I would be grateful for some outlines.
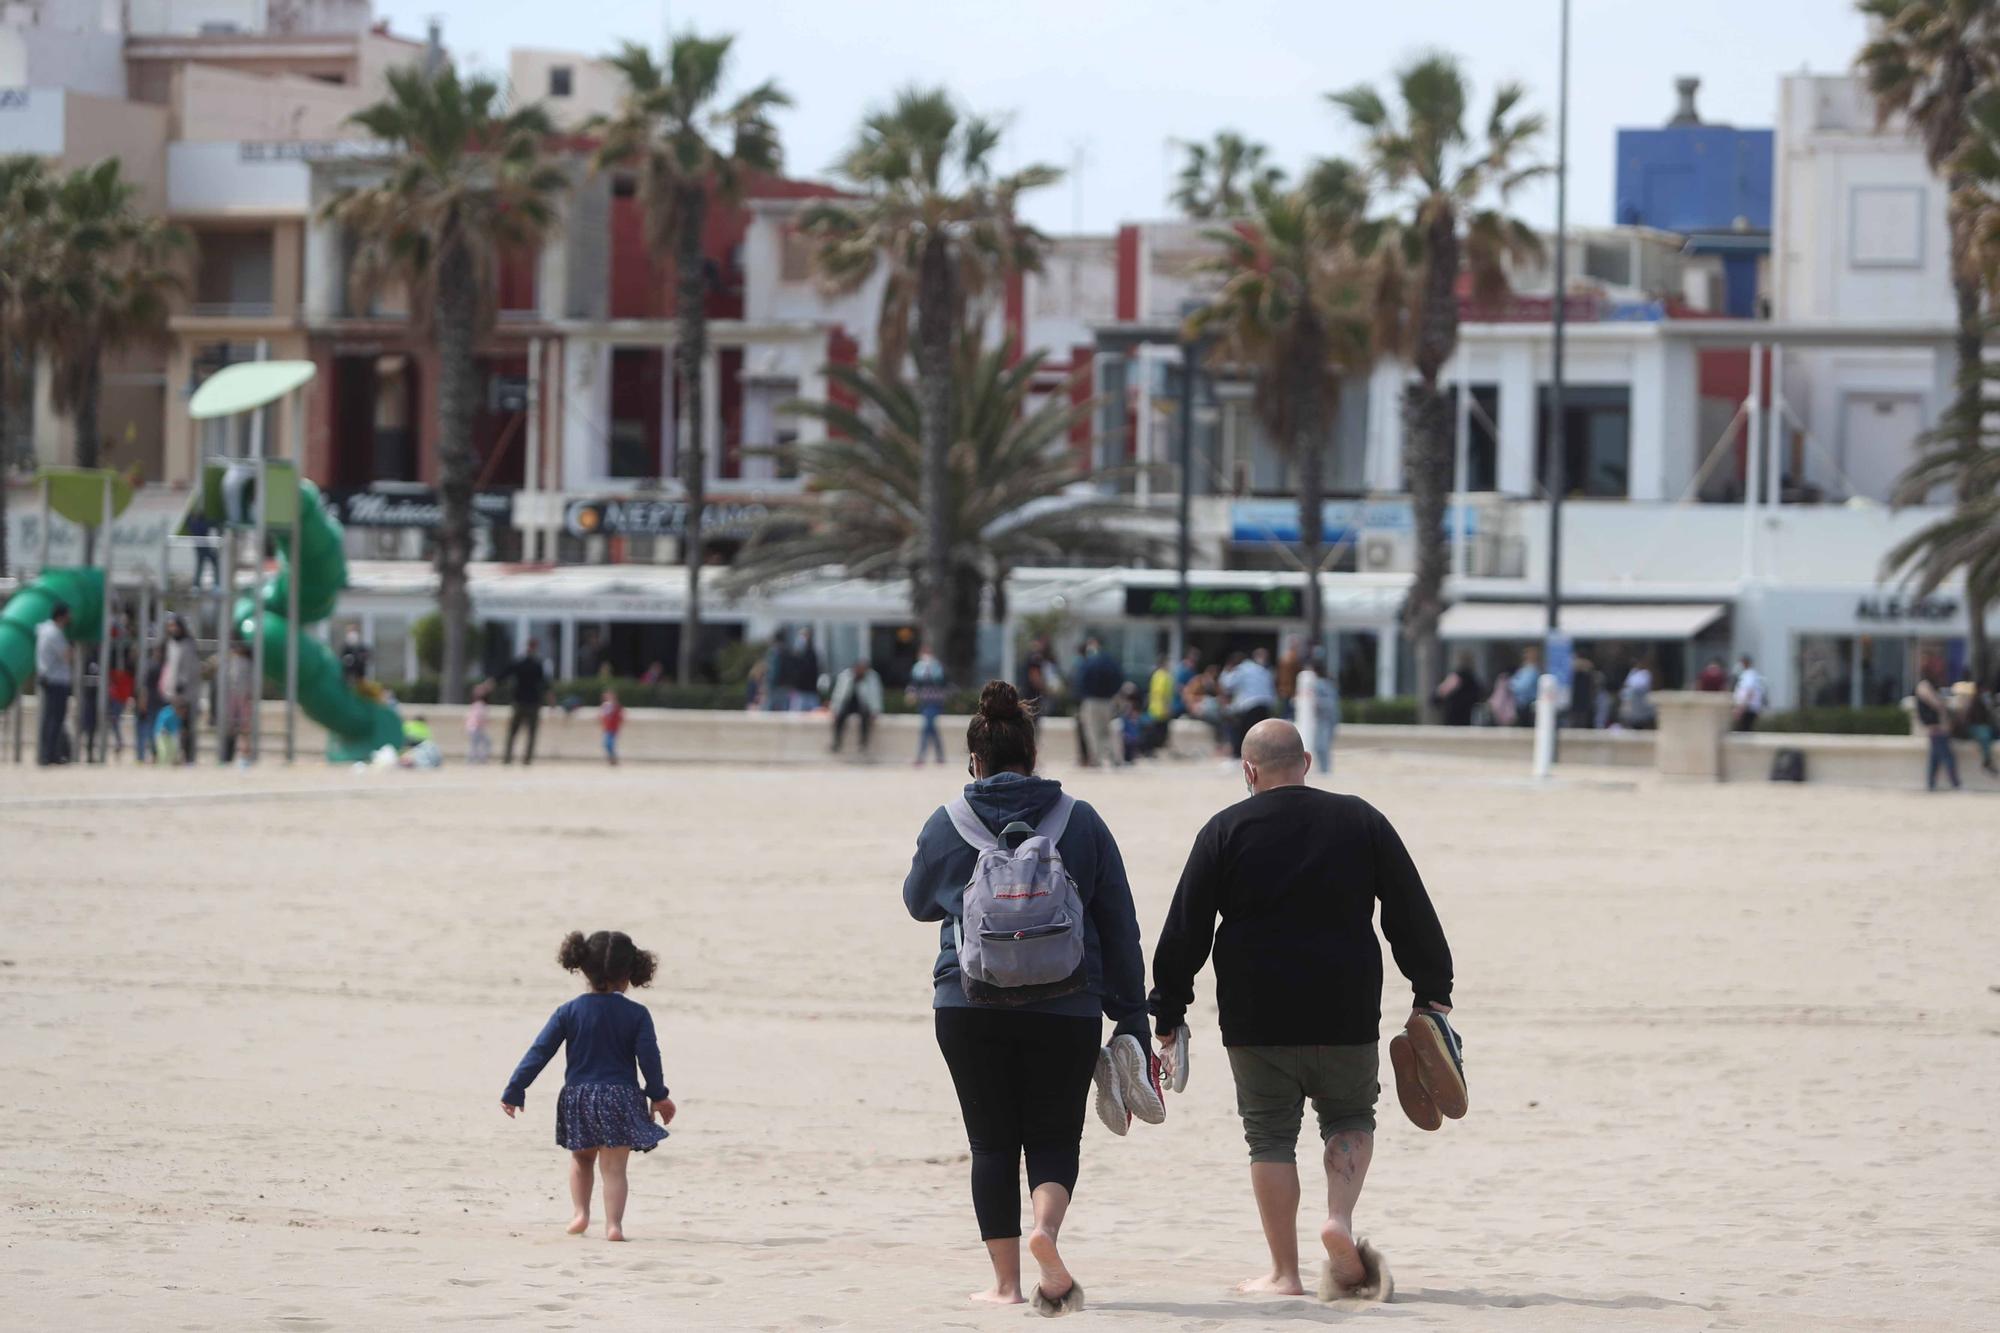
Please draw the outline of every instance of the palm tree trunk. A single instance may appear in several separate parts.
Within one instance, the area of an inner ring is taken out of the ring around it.
[[[93,468],[98,467],[100,452],[102,373],[102,350],[94,347],[88,350],[83,390],[78,402],[75,417],[76,444],[75,455],[78,467]],[[87,566],[96,560],[95,545],[98,534],[95,525],[86,525],[83,530],[84,548],[83,560]]]
[[[1962,260],[1953,280],[1957,319],[1954,340],[1957,365],[1955,420],[1962,423],[1969,437],[1962,442],[1968,448],[1978,448],[1982,418],[1980,405],[1983,389],[1985,319],[1982,310],[1982,289],[1977,277],[1968,272],[1969,260]],[[1973,679],[1986,689],[1992,682],[1992,660],[1986,615],[2000,590],[1984,585],[1984,581],[1968,576],[1966,592],[1969,665]],[[1954,202],[1952,228],[1955,239],[1969,231],[1969,220],[1960,219],[1961,208]],[[1971,498],[1965,487],[1960,487],[1960,500]]]
[[[1404,480],[1411,497],[1417,570],[1403,612],[1405,634],[1412,646],[1416,694],[1424,723],[1436,724],[1440,708],[1431,695],[1441,677],[1442,655],[1437,630],[1444,606],[1442,590],[1448,562],[1443,512],[1451,474],[1451,415],[1438,388],[1439,373],[1456,348],[1458,332],[1457,280],[1461,263],[1454,211],[1438,207],[1427,227],[1423,294],[1414,357],[1418,380],[1407,389],[1404,404]]]
[[[467,670],[466,648],[470,611],[467,571],[471,550],[472,500],[475,472],[472,431],[477,399],[476,333],[478,296],[471,256],[462,244],[450,244],[438,260],[436,334],[439,357],[439,415],[438,468],[441,509],[437,556],[440,618],[443,632],[440,702],[463,703]]]
[[[984,580],[976,568],[960,564],[953,568],[952,596],[954,605],[954,640],[947,646],[938,646],[940,660],[944,662],[962,661],[967,664],[962,671],[948,666],[948,679],[962,688],[969,688],[977,675],[977,631],[982,596],[985,588]]]
[[[703,237],[706,214],[706,193],[700,186],[688,186],[680,191],[676,265],[676,295],[678,399],[687,428],[679,452],[688,512],[681,545],[687,581],[676,678],[684,686],[694,683],[702,630],[701,579],[705,558],[706,451],[704,445],[705,415],[703,368],[707,349],[705,300],[707,292]]]
[[[5,334],[7,310],[0,306],[0,580],[7,578],[11,571],[8,541],[8,485],[14,470],[14,459],[10,431],[9,411],[11,407],[13,343]]]
[[[955,287],[949,247],[942,235],[933,234],[926,243],[919,272],[916,351],[922,460],[921,493],[925,519],[922,632],[943,658],[948,672],[956,679],[968,679],[975,665],[969,655],[960,655],[962,646],[956,633],[950,555],[952,540],[948,471],[952,428],[952,375]]]
[[[1320,575],[1324,554],[1323,498],[1326,438],[1325,423],[1336,414],[1323,411],[1330,383],[1336,383],[1324,365],[1323,341],[1316,338],[1296,339],[1302,358],[1293,368],[1290,396],[1296,414],[1292,453],[1298,465],[1301,555],[1305,570],[1304,598],[1307,627],[1307,661],[1311,660],[1311,651],[1323,645],[1324,617]]]

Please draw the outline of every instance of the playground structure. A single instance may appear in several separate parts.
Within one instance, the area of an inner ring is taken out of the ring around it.
[[[223,419],[248,427],[248,455],[207,458],[174,544],[220,550],[215,664],[218,678],[226,682],[234,643],[250,646],[253,680],[283,684],[285,704],[285,758],[296,758],[296,710],[301,708],[329,734],[328,758],[336,763],[368,758],[383,746],[401,748],[405,734],[398,712],[365,685],[347,682],[334,651],[302,628],[330,616],[348,577],[341,528],[293,461],[264,456],[264,409],[290,397],[292,411],[303,416],[303,389],[316,373],[312,362],[254,361],[229,366],[204,381],[190,402],[190,415],[199,420]],[[58,600],[73,608],[68,635],[73,645],[97,644],[107,621],[115,623],[109,523],[130,499],[130,486],[112,473],[71,469],[43,473],[43,551],[40,577],[16,592],[0,612],[0,711],[8,708],[33,676],[33,634]],[[47,569],[47,516],[50,509],[103,533],[101,567]],[[238,596],[237,547],[245,532],[254,534],[253,575],[248,593]],[[261,708],[250,708],[244,759],[262,757]],[[97,718],[106,719],[107,653],[97,676]],[[143,655],[151,588],[141,584],[139,651]],[[264,551],[275,548],[280,566],[276,578],[266,581]],[[21,714],[14,709],[15,759],[21,756]],[[220,707],[213,713],[219,728],[228,724]]]

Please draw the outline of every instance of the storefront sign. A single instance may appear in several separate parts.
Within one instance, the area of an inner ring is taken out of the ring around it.
[[[664,500],[607,498],[571,501],[565,508],[564,526],[570,534],[578,537],[601,536],[681,537],[687,529],[688,505],[682,500]],[[704,507],[702,529],[709,536],[746,537],[764,523],[770,512],[762,503],[714,502]]]
[[[1358,541],[1364,533],[1408,533],[1414,530],[1412,510],[1408,501],[1349,501],[1324,501],[1322,508],[1323,540],[1328,544]],[[1231,541],[1241,544],[1298,544],[1300,508],[1296,502],[1281,500],[1236,501],[1231,507]],[[1464,512],[1465,532],[1469,537],[1479,534],[1479,508],[1468,504]],[[1444,529],[1449,534],[1456,531],[1458,506],[1447,506]]]
[[[168,540],[186,503],[186,493],[149,490],[143,493],[112,523],[114,579],[141,576],[162,577],[168,560]],[[7,517],[8,553],[16,574],[33,574],[42,542],[42,523],[38,495],[32,486],[19,486],[9,491]],[[84,564],[85,530],[59,516],[52,516],[48,526],[50,568]],[[179,561],[192,568],[192,552],[182,552]]]
[[[386,158],[393,155],[394,145],[381,141],[340,140],[336,141],[242,141],[239,146],[239,160],[246,162],[364,160]]]
[[[1906,622],[1933,623],[1953,621],[1959,613],[1959,604],[1955,599],[1934,597],[1910,601],[1895,597],[1870,597],[1859,600],[1855,614],[1857,620],[1870,623],[1893,623]]]
[[[347,527],[437,529],[442,523],[442,501],[437,492],[427,487],[404,490],[379,489],[331,492],[326,496],[332,513]],[[473,521],[475,525],[507,526],[512,523],[513,493],[504,491],[477,492],[473,497]]]
[[[1293,588],[1241,589],[1192,586],[1189,590],[1188,613],[1195,618],[1232,620],[1255,619],[1297,620],[1304,614],[1302,592]],[[1161,619],[1178,617],[1180,607],[1179,588],[1129,588],[1125,590],[1127,616],[1131,618]]]

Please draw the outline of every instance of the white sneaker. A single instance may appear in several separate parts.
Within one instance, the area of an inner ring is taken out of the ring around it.
[[[1166,1117],[1166,1107],[1159,1079],[1159,1064],[1157,1056],[1137,1038],[1128,1033],[1114,1037],[1107,1050],[1116,1072],[1123,1104],[1128,1113],[1149,1124],[1162,1124]]]
[[[1177,1027],[1176,1032],[1173,1067],[1167,1083],[1168,1088],[1175,1093],[1184,1093],[1188,1084],[1189,1074],[1189,1049],[1191,1037],[1190,1028],[1184,1024]]]
[[[1113,1134],[1122,1137],[1128,1133],[1132,1117],[1125,1107],[1118,1068],[1112,1059],[1110,1047],[1102,1048],[1093,1074],[1095,1086],[1094,1108],[1098,1117]]]

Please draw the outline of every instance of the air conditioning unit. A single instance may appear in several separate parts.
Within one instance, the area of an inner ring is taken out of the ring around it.
[[[1380,531],[1364,531],[1357,542],[1357,570],[1363,573],[1405,573],[1415,568],[1414,546],[1411,534]]]

